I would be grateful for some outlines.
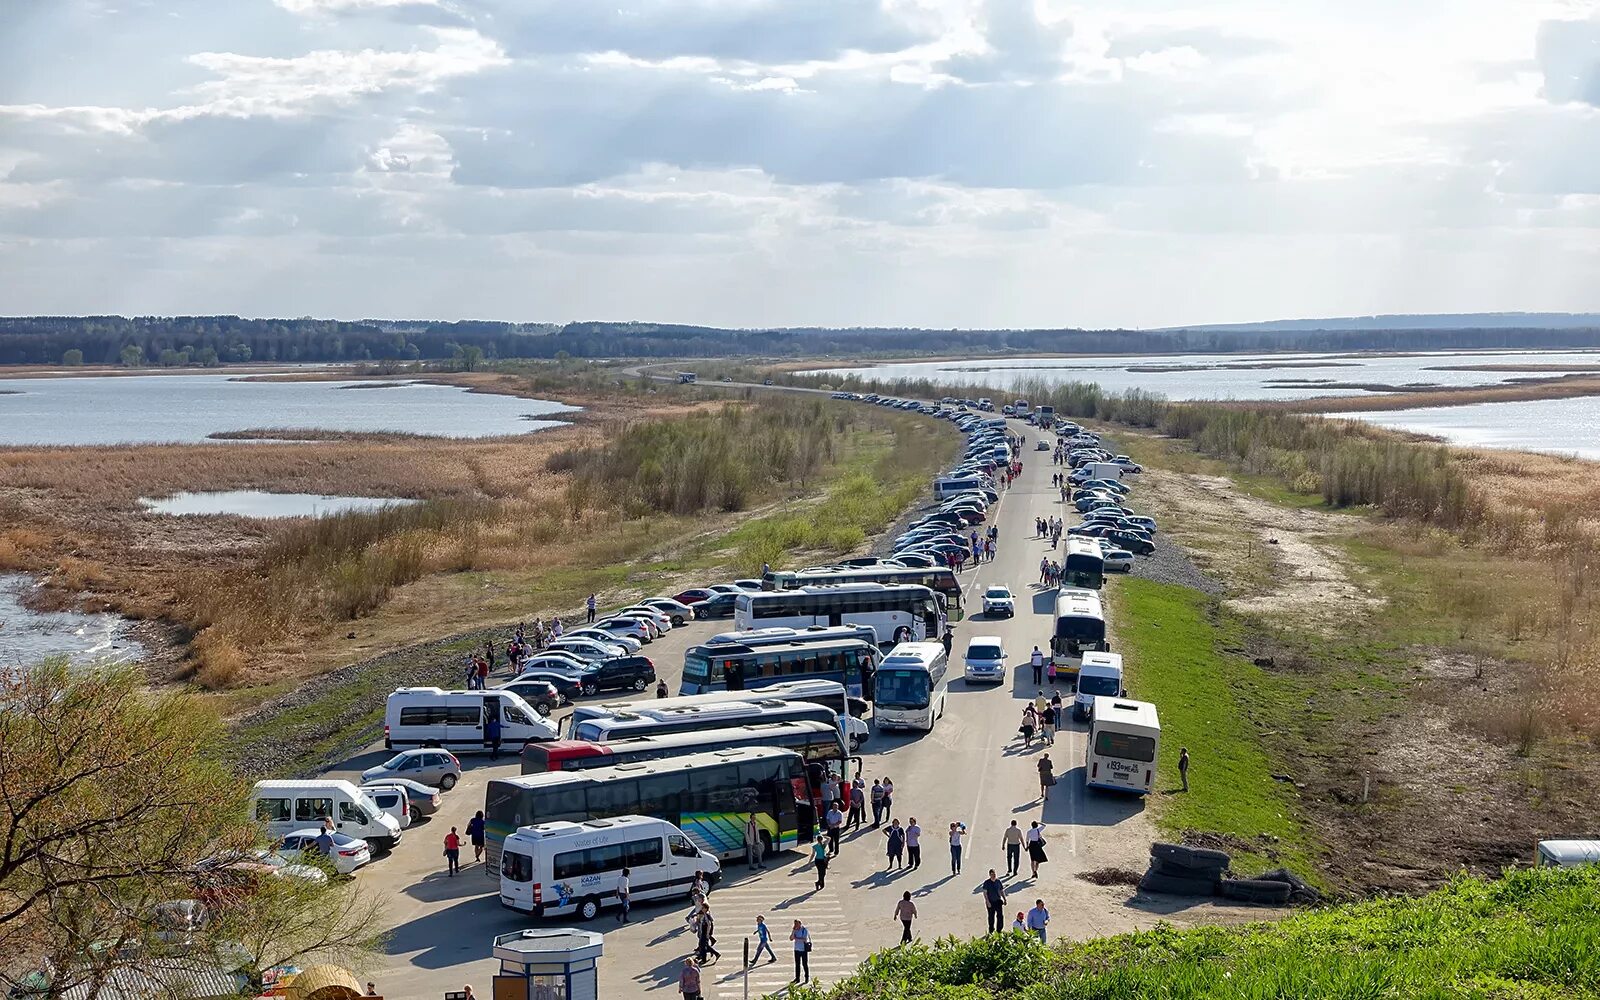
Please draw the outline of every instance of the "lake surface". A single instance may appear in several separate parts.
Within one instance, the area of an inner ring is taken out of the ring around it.
[[[405,382],[382,388],[356,388],[362,381],[278,382],[208,373],[189,375],[0,379],[0,445],[91,445],[206,442],[212,433],[265,428],[287,428],[353,432],[401,432],[434,436],[471,438],[515,435],[563,425],[561,420],[543,419],[579,409],[556,402],[469,391],[455,386]]]
[[[1493,385],[1560,373],[1453,371],[1450,366],[1494,364],[1559,364],[1591,366],[1600,373],[1600,352],[1441,352],[1406,356],[1305,354],[1141,356],[1005,359],[887,364],[812,372],[886,379],[927,379],[946,385],[982,383],[1006,389],[1039,378],[1051,383],[1092,382],[1112,392],[1140,388],[1174,400],[1237,399],[1283,400],[1370,394],[1371,389],[1335,388],[1330,383],[1377,383],[1399,386],[1418,384],[1453,386]]]
[[[140,502],[153,513],[172,515],[207,515],[228,514],[258,518],[302,517],[373,510],[393,505],[407,505],[419,502],[411,499],[334,496],[257,491],[215,491],[211,492],[185,492],[158,499],[141,498]]]
[[[54,655],[65,655],[74,663],[138,659],[146,650],[130,636],[131,623],[115,614],[86,614],[75,612],[36,612],[24,608],[18,598],[35,583],[26,575],[0,574],[0,669],[29,665]]]
[[[1336,414],[1332,416],[1358,419],[1391,429],[1435,436],[1459,445],[1548,452],[1600,461],[1600,397],[1578,397],[1565,399],[1488,403],[1389,411]]]

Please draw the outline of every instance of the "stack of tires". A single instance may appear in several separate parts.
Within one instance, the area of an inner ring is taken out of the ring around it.
[[[1226,852],[1202,848],[1192,848],[1177,844],[1153,843],[1150,849],[1151,863],[1139,886],[1141,891],[1186,896],[1211,896],[1219,893],[1224,883],[1224,874],[1232,860]]]

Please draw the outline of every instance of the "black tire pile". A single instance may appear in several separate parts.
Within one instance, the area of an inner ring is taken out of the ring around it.
[[[1158,842],[1151,845],[1149,868],[1139,884],[1140,891],[1183,896],[1218,896],[1238,902],[1273,905],[1281,905],[1293,901],[1315,901],[1315,890],[1285,870],[1280,869],[1254,879],[1227,878],[1232,857],[1223,851]]]

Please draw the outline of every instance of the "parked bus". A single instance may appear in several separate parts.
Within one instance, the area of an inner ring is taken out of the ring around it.
[[[577,705],[563,724],[561,738],[576,739],[575,730],[585,721],[610,718],[619,713],[633,712],[640,709],[662,709],[707,706],[732,702],[747,703],[755,700],[763,703],[784,702],[801,702],[824,706],[834,713],[834,721],[849,734],[851,747],[867,739],[868,728],[859,716],[865,714],[865,702],[849,697],[842,684],[824,679],[804,679],[763,686],[759,692],[739,691],[724,691],[698,695],[638,701],[618,701]]]
[[[1076,676],[1079,665],[1072,659],[1086,649],[1108,651],[1104,614],[1098,595],[1092,591],[1080,589],[1064,589],[1059,592],[1056,604],[1054,629],[1051,642],[1052,658],[1058,672]]]
[[[944,633],[946,622],[942,599],[927,587],[907,584],[893,585],[855,583],[754,594],[739,594],[735,601],[735,628],[741,630],[770,626],[803,627],[813,625],[841,625],[845,622],[872,627],[880,644],[936,639]]]
[[[733,643],[752,647],[783,642],[824,642],[840,639],[855,639],[876,645],[876,631],[870,627],[846,623],[837,627],[823,626],[812,626],[804,628],[775,627],[720,633],[707,640],[706,645]]]
[[[646,702],[638,704],[629,710],[617,712],[608,717],[587,719],[574,725],[572,738],[595,742],[609,742],[630,737],[719,730],[764,722],[815,721],[836,726],[836,717],[831,708],[809,702],[767,701],[754,697],[750,699],[687,707],[657,708]]]
[[[1086,747],[1085,778],[1087,787],[1146,794],[1153,790],[1160,735],[1159,721],[1155,705],[1109,696],[1095,697]]]
[[[771,684],[799,678],[819,678],[841,683],[850,695],[860,697],[870,688],[871,676],[879,654],[877,645],[852,638],[827,642],[787,642],[750,646],[731,643],[692,647],[686,651],[680,695],[692,695],[721,690],[761,690]]]
[[[912,584],[927,587],[943,596],[950,620],[959,621],[963,617],[961,588],[954,570],[947,567],[922,568],[876,565],[872,566],[848,566],[816,567],[793,571],[769,571],[762,576],[762,588],[767,591],[783,591],[808,587],[855,583]]]
[[[676,825],[700,848],[722,859],[743,854],[745,822],[754,814],[766,852],[789,850],[811,839],[816,818],[808,769],[797,752],[777,748],[761,747],[726,750],[580,771],[565,771],[490,780],[485,795],[486,875],[497,880],[501,870],[501,850],[504,839],[520,828],[561,820],[579,823],[625,815],[650,815]]]
[[[938,717],[943,714],[948,694],[948,658],[942,644],[937,642],[906,642],[895,647],[879,666],[875,687],[874,716],[880,728],[913,728],[931,732]]]
[[[1079,589],[1100,590],[1104,584],[1104,553],[1096,539],[1070,536],[1066,540],[1066,552],[1062,568],[1064,585]]]
[[[525,775],[561,771],[583,770],[720,750],[757,746],[770,746],[794,750],[808,763],[822,762],[843,776],[848,755],[837,727],[829,722],[800,721],[757,724],[720,729],[626,738],[608,742],[565,740],[526,744],[521,755],[521,773]]]

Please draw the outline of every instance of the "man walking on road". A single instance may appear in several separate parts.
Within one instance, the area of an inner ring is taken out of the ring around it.
[[[1189,754],[1186,747],[1181,747],[1178,761],[1178,765],[1182,786],[1182,791],[1187,792],[1189,789],[1188,777],[1189,763]]]
[[[901,944],[907,944],[912,942],[912,923],[917,914],[917,910],[909,891],[904,891],[901,900],[897,902],[894,915],[902,923],[903,929]]]
[[[839,853],[840,837],[844,821],[844,814],[839,810],[837,801],[831,803],[825,816],[829,841],[829,855],[836,858]]]
[[[994,869],[989,869],[988,877],[981,885],[987,910],[987,933],[1001,933],[1004,929],[1006,895],[1004,883],[997,877]]]
[[[1015,875],[1020,871],[1020,857],[1023,840],[1023,833],[1016,820],[1012,820],[1010,825],[1004,833],[1003,838],[1003,844],[1005,851],[1008,877]]]
[[[1036,899],[1035,907],[1028,911],[1026,921],[1028,930],[1035,934],[1041,943],[1046,943],[1046,927],[1049,921],[1049,913],[1041,899]]]
[[[1042,685],[1045,660],[1044,655],[1038,645],[1035,645],[1031,653],[1030,662],[1032,668],[1033,682],[1036,685]]]

